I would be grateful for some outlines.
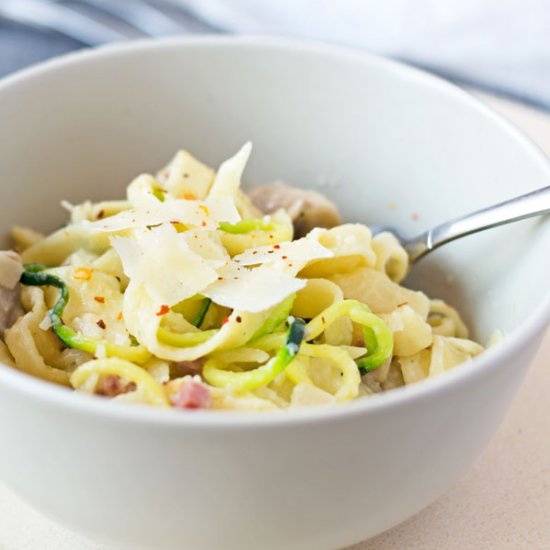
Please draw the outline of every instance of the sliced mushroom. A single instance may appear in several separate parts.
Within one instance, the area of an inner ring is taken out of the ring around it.
[[[342,220],[339,212],[335,205],[323,195],[315,191],[297,188],[282,182],[276,182],[255,187],[250,194],[253,204],[265,213],[270,213],[282,208],[286,210],[293,221],[296,238],[303,236],[316,227],[330,228],[341,224]]]
[[[23,267],[20,256],[16,253],[12,251],[0,251],[0,336],[3,336],[5,329],[10,327],[23,312],[20,302],[20,289],[19,280],[23,271]]]

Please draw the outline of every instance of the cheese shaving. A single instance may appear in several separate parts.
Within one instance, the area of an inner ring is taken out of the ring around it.
[[[216,268],[223,266],[230,261],[230,257],[222,243],[219,234],[214,231],[208,231],[197,229],[192,229],[182,233],[190,250],[201,256],[211,267]]]
[[[307,238],[307,237],[291,242],[284,242],[274,245],[263,246],[246,250],[245,252],[234,257],[234,261],[244,266],[255,265],[280,261],[302,261],[307,262],[316,259],[332,257],[333,253],[322,245],[315,239]]]
[[[214,179],[215,173],[211,168],[203,164],[186,151],[179,151],[174,158],[168,167],[160,173],[160,177],[165,180],[165,188],[174,198],[191,198],[202,199],[206,196],[210,186]]]
[[[216,271],[198,254],[190,249],[185,234],[180,234],[169,224],[165,224],[158,227],[143,231],[136,230],[133,239],[122,237],[111,237],[111,243],[121,258],[125,274],[129,277],[133,284],[143,285],[156,305],[164,305],[171,306],[199,292],[218,277]]]
[[[235,156],[223,162],[218,171],[216,177],[209,194],[210,197],[220,197],[224,196],[235,197],[241,184],[241,178],[252,149],[252,144],[248,141],[239,151]]]
[[[168,200],[164,202],[157,201],[146,205],[141,205],[143,209],[133,209],[125,211],[110,217],[93,222],[82,222],[88,227],[94,230],[105,232],[113,232],[140,227],[149,227],[166,223],[177,223],[199,227],[208,230],[215,230],[221,221],[233,223],[240,221],[240,217],[233,201],[230,197],[221,197],[219,198],[210,198],[205,201],[199,201],[178,199]]]
[[[263,311],[279,303],[288,296],[303,288],[307,282],[295,278],[279,270],[264,266],[254,269],[250,269],[233,264],[230,264],[219,270],[220,275],[217,281],[202,291],[204,295],[210,298],[216,303],[239,311],[252,312],[258,312]]]
[[[24,270],[20,256],[16,253],[11,251],[0,251],[0,287],[12,290],[11,289],[15,288]]]

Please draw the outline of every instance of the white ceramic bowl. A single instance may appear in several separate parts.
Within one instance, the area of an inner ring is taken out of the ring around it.
[[[452,244],[415,268],[412,283],[454,303],[462,310],[482,341],[497,327],[507,332],[506,340],[474,361],[436,379],[329,410],[280,415],[164,412],[79,396],[0,366],[0,478],[37,509],[78,532],[132,549],[332,549],[355,543],[398,524],[436,499],[463,475],[497,428],[536,350],[549,317],[550,221],[531,220]],[[258,183],[279,177],[299,185],[321,187],[337,202],[348,220],[394,224],[412,232],[453,216],[550,183],[550,171],[544,156],[512,127],[459,89],[441,80],[393,62],[330,47],[261,39],[206,38],[129,44],[66,57],[20,73],[0,83],[0,194],[2,234],[15,222],[51,230],[64,218],[58,202],[121,196],[126,183],[138,172],[157,168],[182,146],[216,165],[249,139],[256,145],[247,178]]]

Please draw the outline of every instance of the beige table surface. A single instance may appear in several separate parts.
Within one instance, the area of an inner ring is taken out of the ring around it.
[[[434,504],[401,525],[375,538],[356,545],[350,550],[550,550],[550,331],[548,331],[540,351],[505,420],[490,444],[465,478]],[[114,550],[90,542],[54,524],[31,509],[0,483],[0,550]],[[521,128],[550,155],[550,116],[507,101],[483,95],[482,99]]]

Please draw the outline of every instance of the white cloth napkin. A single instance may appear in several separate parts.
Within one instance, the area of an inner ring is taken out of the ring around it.
[[[424,66],[448,76],[510,94],[550,108],[550,0],[177,0],[183,5],[211,24],[227,31],[240,33],[269,34],[318,39],[357,47],[409,61]]]

